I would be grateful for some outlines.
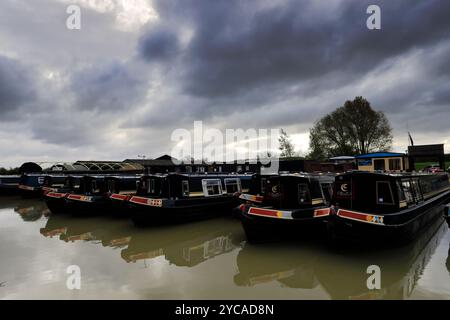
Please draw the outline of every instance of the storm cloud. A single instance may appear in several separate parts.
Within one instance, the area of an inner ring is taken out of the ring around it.
[[[35,89],[32,77],[26,67],[22,65],[17,61],[0,55],[0,122],[11,120],[18,117],[20,113],[25,112],[24,108],[30,103],[32,102],[35,96]]]
[[[30,150],[1,156],[0,165],[19,162],[25,157],[64,159],[70,160],[98,158],[119,159],[144,154],[151,158],[171,151],[170,133],[177,128],[192,128],[193,121],[202,120],[208,125],[219,128],[261,128],[284,127],[290,134],[305,136],[316,120],[343,104],[345,100],[361,95],[367,98],[375,109],[384,111],[394,128],[394,151],[404,151],[407,144],[407,131],[411,131],[417,143],[445,143],[448,152],[450,130],[447,123],[450,115],[450,18],[450,2],[441,0],[417,1],[352,1],[336,0],[323,2],[302,0],[259,1],[219,0],[215,1],[181,0],[138,1],[143,10],[128,11],[124,16],[120,0],[107,10],[82,1],[82,30],[69,32],[65,27],[67,1],[45,1],[45,5],[30,3],[19,5],[15,1],[7,0],[0,4],[0,123],[9,123],[0,128],[0,137],[7,137],[12,130],[18,130],[27,141]],[[370,30],[366,27],[367,7],[373,3],[381,7],[381,30]],[[302,152],[308,141],[297,141]]]

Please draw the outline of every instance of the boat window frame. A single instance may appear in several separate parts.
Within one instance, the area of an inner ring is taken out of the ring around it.
[[[148,178],[147,180],[148,182],[146,190],[147,194],[154,194],[156,189],[156,182],[154,178]]]
[[[97,191],[98,190],[99,190],[97,183],[97,180],[93,179],[91,182],[91,191],[94,195]]]
[[[114,193],[115,191],[115,183],[114,183],[115,181],[111,179],[108,179],[107,182],[106,186],[107,192]],[[112,188],[110,188],[111,186],[112,184]]]
[[[215,197],[223,195],[223,192],[221,179],[217,179],[211,178],[213,179],[202,179],[202,187],[203,193],[205,197]],[[208,188],[210,186],[217,186],[218,188],[218,193],[210,194],[209,195]]]
[[[299,204],[311,203],[312,199],[310,188],[309,189],[308,183],[302,182],[301,183],[297,183],[297,199]],[[308,194],[309,199],[303,200],[305,201],[300,201],[300,186],[305,186],[306,188],[307,196]]]
[[[409,179],[403,179],[399,182],[401,183],[402,190],[405,196],[405,200],[408,205],[414,205],[415,203],[414,195],[412,191],[411,180]],[[407,192],[406,193],[405,188],[404,183],[408,183],[409,185],[409,191]],[[408,198],[408,193],[409,193],[411,200],[411,202]]]
[[[395,203],[394,195],[392,189],[390,181],[385,181],[387,180],[382,181],[378,181],[380,180],[376,181],[376,203],[379,205],[394,205]],[[383,202],[380,202],[379,191],[379,185],[381,184],[387,184],[389,188],[390,198],[391,196],[391,202],[385,202],[383,199]]]
[[[261,194],[265,194],[266,186],[267,178],[261,178],[261,182],[260,189]]]
[[[319,182],[321,189],[322,196],[325,201],[330,202],[333,196],[333,183],[327,182]],[[329,198],[327,198],[325,194],[324,187],[326,188],[328,192]]]
[[[421,188],[420,182],[418,178],[415,178],[411,179],[411,187],[413,192],[414,200],[417,203],[423,202],[424,200],[424,195]]]
[[[225,178],[224,180],[224,184],[226,193],[228,193],[227,186],[230,185],[237,185],[237,190],[232,192],[234,193],[238,192],[241,193],[242,191],[241,179],[239,178]],[[232,184],[231,184],[228,182],[236,182]]]
[[[182,196],[187,197],[189,197],[190,193],[189,188],[189,181],[187,180],[182,180]]]

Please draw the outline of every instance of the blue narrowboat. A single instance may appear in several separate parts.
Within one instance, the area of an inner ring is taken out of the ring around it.
[[[18,193],[18,188],[20,179],[20,175],[0,175],[0,195],[13,195]]]

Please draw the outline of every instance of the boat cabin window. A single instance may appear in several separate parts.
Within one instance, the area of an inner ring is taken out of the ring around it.
[[[156,193],[155,192],[155,179],[148,179],[147,182],[147,193],[152,194]]]
[[[309,189],[307,184],[305,183],[302,183],[298,184],[298,200],[300,204],[307,202],[310,202],[311,200]]]
[[[92,190],[91,188],[92,193],[98,193],[100,191],[98,187],[97,182],[96,180],[93,180],[91,184],[91,186]]]
[[[322,183],[321,185],[323,197],[326,199],[324,200],[330,201],[332,196],[332,191],[333,191],[331,183]]]
[[[222,195],[222,189],[221,180],[219,179],[203,179],[202,182],[203,192],[206,197],[211,196],[213,196]]]
[[[411,183],[412,190],[414,194],[415,200],[417,202],[421,202],[424,200],[423,197],[422,191],[421,191],[418,179],[413,179]]]
[[[185,180],[183,180],[182,183],[182,195],[188,197],[189,195],[189,181]]]
[[[108,180],[107,183],[107,192],[111,193],[115,192],[115,181],[113,180]]]
[[[239,178],[228,178],[230,179],[225,179],[225,188],[227,193],[232,194],[236,193],[237,192],[241,192],[242,188],[241,186],[241,182]]]
[[[396,181],[396,185],[397,187],[399,200],[400,202],[402,201],[406,201],[405,193],[404,193],[401,183],[398,181]]]
[[[73,186],[73,180],[70,178],[66,178],[65,181],[64,186],[68,188],[72,188]]]
[[[261,189],[261,194],[264,194],[265,193],[266,185],[266,180],[268,179],[264,178],[261,178],[261,186],[260,191]]]
[[[394,203],[394,199],[393,194],[390,183],[389,181],[377,181],[376,184],[377,204],[386,205],[393,205]]]
[[[411,185],[410,181],[406,180],[402,180],[401,185],[402,183],[402,187],[405,197],[405,198],[408,204],[410,204],[414,203],[414,199],[411,187]]]

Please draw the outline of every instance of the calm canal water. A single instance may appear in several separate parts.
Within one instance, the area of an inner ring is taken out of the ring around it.
[[[232,218],[222,218],[183,225],[145,229],[136,229],[129,220],[106,217],[83,218],[71,216],[51,216],[43,201],[17,198],[0,198],[0,298],[5,299],[379,299],[450,299],[450,233],[447,224],[440,221],[431,226],[412,244],[391,250],[368,247],[363,250],[341,251],[317,242],[280,243],[259,245],[247,245],[240,223]],[[81,290],[67,290],[67,268],[72,264],[81,268]],[[366,283],[369,276],[366,272],[369,265],[378,265],[381,269],[381,290],[368,290]]]

